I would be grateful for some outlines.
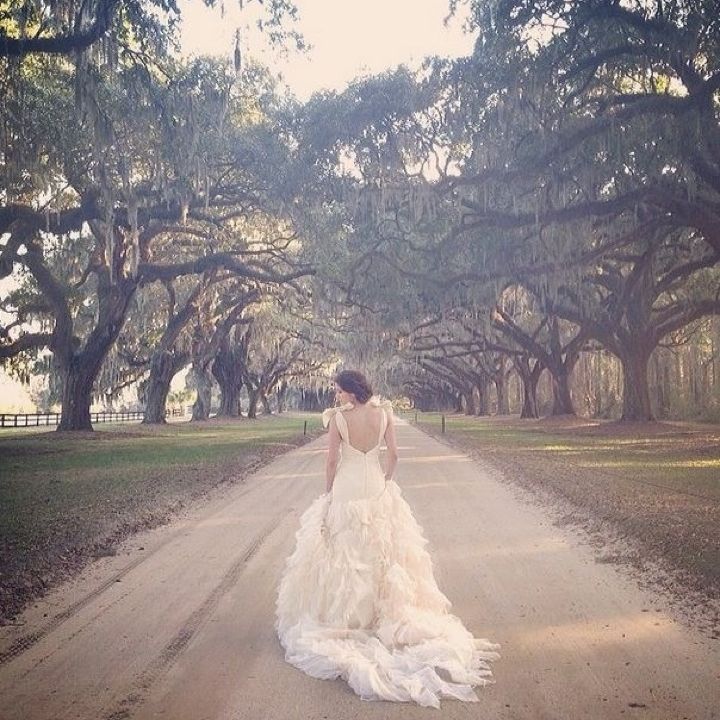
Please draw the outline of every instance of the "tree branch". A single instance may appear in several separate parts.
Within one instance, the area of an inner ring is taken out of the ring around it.
[[[8,359],[28,350],[33,350],[45,348],[50,346],[53,339],[53,335],[49,333],[28,333],[21,336],[16,340],[8,344],[0,344],[0,359]]]
[[[112,23],[116,8],[121,0],[103,0],[98,5],[98,13],[93,23],[87,30],[71,34],[51,37],[13,38],[8,36],[4,31],[0,30],[0,57],[22,57],[34,53],[57,54],[65,54],[85,50],[107,33]]]

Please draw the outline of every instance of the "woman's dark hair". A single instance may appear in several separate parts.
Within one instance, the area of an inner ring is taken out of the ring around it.
[[[335,383],[339,386],[346,392],[351,393],[355,396],[359,403],[364,404],[372,397],[373,393],[372,387],[364,375],[358,371],[346,370],[337,374],[334,379]]]

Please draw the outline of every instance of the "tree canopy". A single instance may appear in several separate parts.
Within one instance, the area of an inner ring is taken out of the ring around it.
[[[614,359],[623,378],[622,419],[649,420],[657,413],[650,378],[652,359],[720,311],[720,69],[716,9],[713,2],[526,2],[522,0],[450,0],[451,14],[466,4],[476,41],[473,55],[456,60],[430,57],[419,69],[398,68],[353,81],[343,92],[320,92],[303,105],[287,97],[263,67],[209,60],[179,61],[172,53],[174,4],[85,3],[82,18],[74,4],[0,3],[0,62],[4,64],[0,277],[13,277],[14,288],[2,298],[0,357],[19,376],[49,351],[62,381],[63,427],[88,427],[92,389],[109,357],[133,370],[108,377],[144,377],[148,421],[161,422],[171,377],[190,364],[201,401],[196,416],[207,417],[211,383],[220,385],[222,412],[237,414],[242,387],[254,409],[289,378],[310,383],[340,362],[361,364],[380,376],[387,392],[408,394],[421,404],[461,405],[467,412],[509,411],[509,385],[517,386],[522,416],[538,416],[538,383],[547,376],[554,413],[576,412],[572,377],[588,352]],[[267,5],[268,27],[287,43],[295,8],[281,0]]]

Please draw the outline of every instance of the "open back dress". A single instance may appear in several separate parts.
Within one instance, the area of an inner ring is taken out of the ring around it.
[[[336,423],[341,439],[341,455],[331,492],[318,497],[301,516],[294,552],[287,560],[279,587],[276,609],[276,628],[288,662],[312,677],[326,679],[343,678],[360,697],[367,700],[413,701],[421,705],[438,707],[441,697],[477,702],[473,687],[491,683],[489,662],[498,657],[496,644],[474,637],[450,611],[451,603],[437,586],[423,533],[395,480],[385,481],[379,453],[388,422],[389,403],[374,402],[384,409],[376,446],[365,453],[351,445],[344,411],[326,412],[324,420]]]

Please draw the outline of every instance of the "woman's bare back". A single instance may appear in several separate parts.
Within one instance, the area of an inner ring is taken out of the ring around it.
[[[343,411],[343,417],[345,418],[348,429],[348,442],[356,450],[366,453],[373,449],[378,445],[384,409],[366,404],[357,406],[350,410]]]

